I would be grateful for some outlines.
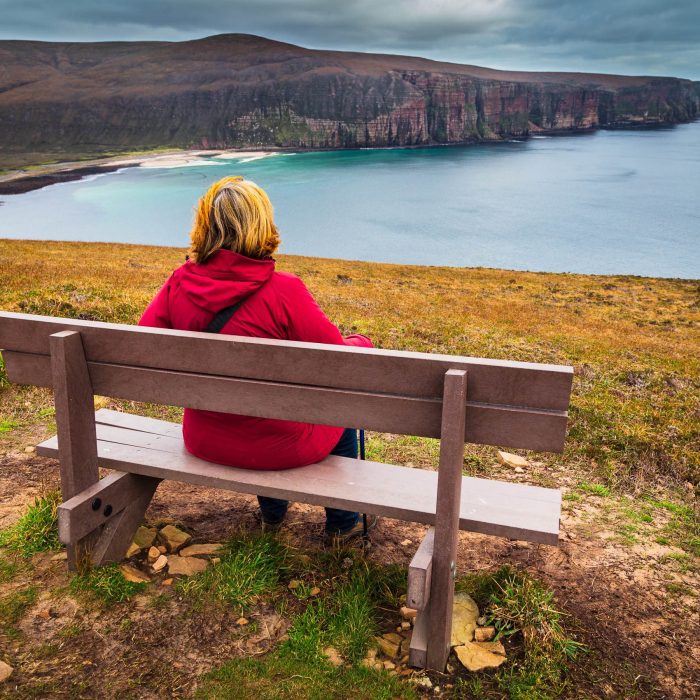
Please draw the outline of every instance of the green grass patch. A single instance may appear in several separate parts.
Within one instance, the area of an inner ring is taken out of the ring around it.
[[[579,483],[576,488],[583,493],[601,497],[606,497],[610,496],[610,489],[606,486],[602,484],[587,482],[584,481]]]
[[[138,583],[127,581],[116,564],[111,564],[106,566],[92,568],[85,572],[74,576],[70,583],[70,589],[72,593],[88,593],[106,603],[117,603],[126,601],[134,595],[145,590],[147,583]]]
[[[356,700],[417,700],[417,695],[410,686],[402,684],[397,678],[386,673],[355,666],[335,668],[323,660],[303,660],[286,652],[270,654],[262,659],[234,659],[207,675],[195,697],[210,700],[228,700],[233,697],[242,700],[323,700],[352,698]]]
[[[497,628],[498,638],[508,639],[512,644],[510,660],[492,675],[460,682],[456,688],[455,697],[463,698],[480,697],[507,697],[516,700],[548,700],[559,696],[566,688],[568,671],[571,661],[585,648],[568,634],[564,626],[564,615],[556,606],[552,592],[527,574],[506,566],[490,574],[475,574],[457,581],[457,590],[469,593],[477,602],[490,623]]]
[[[221,554],[219,563],[208,567],[204,572],[178,582],[176,590],[197,602],[208,600],[216,600],[238,608],[242,611],[246,609],[256,597],[273,592],[278,586],[282,575],[288,570],[290,554],[286,546],[270,535],[257,537],[241,534],[230,540]]]
[[[24,557],[28,557],[38,552],[58,550],[61,546],[58,536],[57,521],[57,508],[61,500],[59,491],[52,491],[43,496],[36,498],[34,504],[30,505],[25,512],[16,523],[0,532],[0,546],[19,553]]]
[[[0,598],[0,626],[9,636],[14,637],[18,634],[15,626],[22,617],[25,611],[35,603],[37,597],[38,591],[34,585],[14,592]]]

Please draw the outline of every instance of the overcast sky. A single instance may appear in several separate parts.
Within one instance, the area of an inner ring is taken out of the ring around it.
[[[182,40],[226,32],[252,33],[309,47],[406,54],[504,69],[585,71],[631,74],[672,75],[700,80],[700,0],[246,0],[0,0],[0,38],[66,41],[141,40]]]

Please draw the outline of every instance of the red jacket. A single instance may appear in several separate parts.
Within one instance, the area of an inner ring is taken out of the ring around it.
[[[301,280],[292,274],[275,271],[275,260],[255,260],[227,250],[219,250],[204,264],[187,263],[176,269],[145,311],[138,325],[196,331],[204,331],[217,312],[241,299],[247,299],[220,332],[232,335],[372,347],[371,341],[361,334],[343,338],[336,326],[329,321]],[[183,439],[189,452],[209,461],[232,466],[255,469],[283,469],[311,464],[327,456],[340,438],[344,428],[252,417],[191,409],[185,409],[183,423]]]

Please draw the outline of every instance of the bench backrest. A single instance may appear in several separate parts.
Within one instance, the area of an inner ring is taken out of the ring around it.
[[[60,331],[79,331],[94,393],[124,399],[263,417],[368,429],[382,432],[440,438],[444,377],[448,369],[467,370],[468,378],[465,442],[546,451],[562,451],[573,372],[572,367],[420,353],[348,347],[147,328],[135,326],[0,312],[0,344],[9,380],[17,383],[52,387],[52,378],[49,336]]]

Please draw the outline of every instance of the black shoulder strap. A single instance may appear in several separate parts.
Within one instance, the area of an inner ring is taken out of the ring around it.
[[[245,300],[245,298],[232,305],[224,308],[217,313],[209,324],[204,330],[204,332],[213,333],[219,333],[231,318],[237,310],[241,307]]]

